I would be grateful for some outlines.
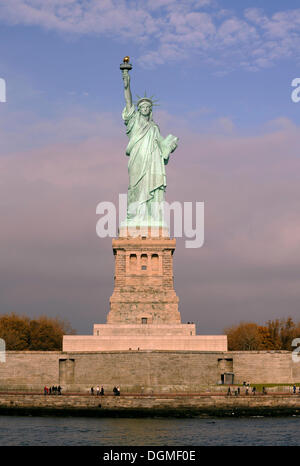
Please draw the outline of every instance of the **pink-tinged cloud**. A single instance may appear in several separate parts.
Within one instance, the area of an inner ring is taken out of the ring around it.
[[[300,225],[299,179],[300,165],[298,146],[299,129],[284,118],[261,129],[259,136],[240,135],[233,126],[212,125],[211,131],[204,134],[189,131],[187,123],[160,111],[156,116],[164,135],[170,132],[180,137],[179,146],[172,156],[167,168],[167,201],[205,201],[205,245],[199,249],[184,249],[184,239],[178,239],[174,258],[175,286],[180,299],[180,309],[183,321],[199,322],[199,331],[204,333],[221,332],[224,327],[241,320],[254,320],[262,322],[268,319],[291,315],[297,320],[299,315]],[[81,138],[76,138],[76,128],[80,128],[80,116],[53,122],[39,122],[38,126],[48,144],[37,141],[37,147],[0,156],[0,212],[1,216],[0,245],[1,254],[0,271],[1,312],[13,311],[33,315],[45,313],[66,318],[81,332],[90,332],[93,322],[105,322],[113,285],[113,258],[110,239],[101,239],[96,236],[96,206],[100,200],[117,202],[119,194],[127,191],[127,158],[125,154],[126,139],[122,123],[100,114],[88,121],[83,117]],[[36,121],[22,136],[26,140],[36,134]]]

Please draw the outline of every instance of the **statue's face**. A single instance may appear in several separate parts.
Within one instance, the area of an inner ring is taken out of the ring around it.
[[[139,110],[142,115],[147,117],[148,116],[150,115],[151,111],[151,105],[147,103],[145,103],[139,106]]]

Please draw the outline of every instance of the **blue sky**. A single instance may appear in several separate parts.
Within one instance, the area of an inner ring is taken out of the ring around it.
[[[238,128],[245,130],[255,129],[265,121],[284,115],[298,122],[299,110],[290,100],[290,81],[296,77],[299,69],[299,12],[296,1],[279,2],[243,1],[165,2],[168,6],[151,10],[149,5],[163,2],[138,2],[140,10],[149,15],[154,23],[163,20],[164,24],[160,31],[151,32],[150,25],[143,28],[144,14],[137,28],[138,34],[134,34],[135,24],[130,18],[132,11],[132,2],[115,1],[116,13],[120,4],[125,13],[115,19],[108,31],[102,30],[100,25],[93,33],[88,30],[92,18],[78,19],[74,12],[76,4],[85,4],[88,12],[94,2],[87,1],[81,2],[72,1],[48,2],[12,0],[0,2],[0,17],[1,21],[0,44],[2,76],[6,78],[10,108],[23,109],[29,107],[41,117],[52,117],[77,105],[93,110],[118,111],[123,100],[118,65],[124,55],[130,54],[134,66],[132,86],[137,94],[145,90],[158,96],[164,109],[172,113],[186,114],[206,108],[205,120],[222,116],[229,117]],[[51,4],[69,7],[68,21],[57,12],[53,19]],[[178,5],[185,4],[186,22],[181,24],[181,11],[177,12]],[[112,2],[99,2],[108,6],[106,12],[98,12],[99,18],[113,10]],[[131,34],[127,34],[122,17],[127,13]],[[172,38],[168,39],[169,34],[179,37],[175,50],[171,50]],[[203,114],[190,123],[203,124]],[[197,16],[188,23],[188,15],[206,15],[205,19]],[[245,17],[247,11],[255,15],[255,21]],[[203,27],[208,20],[215,32]],[[278,33],[281,23],[286,29],[283,35]],[[264,50],[266,42],[273,44],[271,50]],[[22,12],[27,5],[28,10],[25,22]],[[226,34],[219,31],[227,21]],[[287,28],[286,23],[294,20],[294,27]],[[77,25],[72,23],[72,11],[77,19]],[[203,39],[195,34],[203,29]],[[280,15],[278,20],[272,19],[275,14]],[[263,17],[265,22],[264,28],[260,25]],[[298,12],[298,16],[292,13],[293,8]],[[255,49],[259,52],[258,56],[253,55]]]
[[[291,101],[291,81],[300,75],[300,6],[298,1],[226,0],[143,0],[139,1],[111,0],[0,0],[0,76],[7,82],[7,102],[0,105],[0,160],[3,176],[1,187],[1,218],[6,220],[0,236],[1,249],[6,253],[1,266],[0,311],[39,314],[43,311],[68,318],[78,330],[87,332],[94,321],[105,321],[112,284],[112,257],[109,240],[100,245],[95,235],[95,206],[100,199],[110,200],[126,190],[127,177],[126,160],[123,156],[126,140],[120,114],[124,104],[121,75],[119,65],[125,55],[130,55],[133,66],[131,83],[134,94],[148,93],[157,97],[160,104],[155,114],[164,133],[171,132],[180,137],[180,145],[168,171],[168,199],[205,201],[207,218],[206,245],[198,251],[186,251],[178,240],[176,269],[177,291],[181,300],[184,320],[201,321],[202,332],[220,332],[226,325],[252,317],[256,321],[290,315],[297,319],[299,291],[294,272],[300,264],[295,260],[299,255],[299,163],[298,144],[300,105]],[[204,306],[199,317],[199,301]],[[87,318],[82,321],[83,308]]]

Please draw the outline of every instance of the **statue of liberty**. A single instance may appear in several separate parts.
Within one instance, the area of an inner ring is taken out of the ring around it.
[[[126,155],[130,156],[128,165],[129,179],[126,226],[163,226],[163,209],[164,193],[166,189],[166,177],[165,166],[168,162],[170,154],[176,149],[178,140],[175,136],[169,135],[165,138],[162,137],[158,126],[153,120],[152,115],[152,108],[154,103],[153,99],[146,96],[138,99],[136,109],[132,101],[129,71],[132,67],[129,63],[129,57],[125,57],[123,62],[120,66],[124,83],[124,90],[126,105],[123,111],[122,116],[127,128],[126,132],[129,138],[129,142],[126,151]]]

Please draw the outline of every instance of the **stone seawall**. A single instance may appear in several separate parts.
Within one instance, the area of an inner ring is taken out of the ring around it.
[[[168,416],[245,416],[262,415],[266,416],[287,415],[300,415],[300,395],[281,394],[246,396],[229,396],[218,394],[203,394],[191,394],[171,395],[158,394],[154,396],[144,395],[99,396],[75,395],[67,395],[55,396],[32,394],[0,394],[0,414],[13,415],[65,415],[101,417],[105,416],[118,417],[133,417],[163,415]]]

